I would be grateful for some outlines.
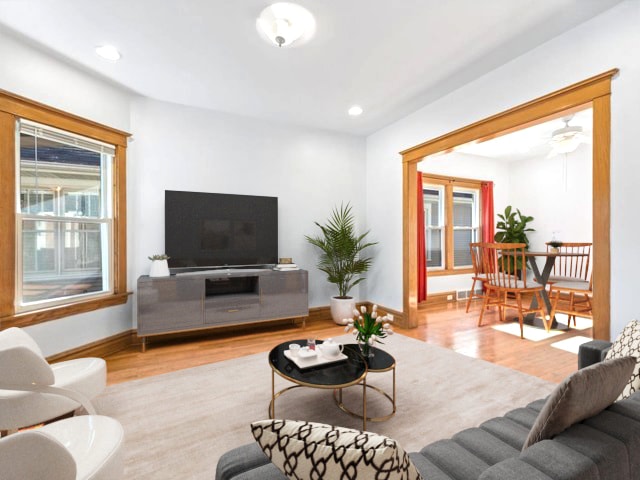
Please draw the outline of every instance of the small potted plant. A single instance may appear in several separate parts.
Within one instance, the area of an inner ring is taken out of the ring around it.
[[[155,254],[148,257],[152,262],[149,275],[151,277],[165,277],[170,275],[167,261],[170,257],[165,254]]]
[[[559,246],[560,248],[563,244],[563,242],[556,240],[552,240],[548,242],[548,244],[551,248],[550,247],[550,251],[554,253],[558,253],[559,251]]]

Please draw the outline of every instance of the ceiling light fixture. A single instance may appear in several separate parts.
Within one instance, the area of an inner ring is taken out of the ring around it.
[[[112,45],[103,45],[95,48],[96,54],[102,58],[113,62],[118,61],[121,57],[121,55],[117,48]]]
[[[552,132],[551,141],[552,150],[549,156],[553,156],[562,153],[570,153],[576,150],[580,144],[585,142],[589,139],[584,135],[582,126],[569,126],[569,122],[573,119],[573,115],[562,118],[565,126]]]
[[[312,14],[306,9],[296,4],[283,2],[273,4],[263,10],[256,22],[257,29],[271,42],[279,47],[291,46],[294,42],[303,43],[311,37],[315,31],[315,20]]]
[[[351,107],[350,107],[348,111],[348,114],[351,116],[358,116],[362,114],[363,113],[363,109],[359,105],[355,105]]]

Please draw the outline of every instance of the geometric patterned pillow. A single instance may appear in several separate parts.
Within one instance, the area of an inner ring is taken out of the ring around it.
[[[264,452],[271,460],[289,479],[302,480],[318,480],[325,479],[348,480],[362,479],[383,480],[420,480],[421,476],[411,462],[407,453],[398,445],[396,441],[378,434],[317,423],[278,419],[254,422],[251,426],[253,435]]]
[[[632,320],[623,330],[618,336],[606,355],[606,359],[612,359],[625,357],[629,356],[637,358],[637,363],[628,384],[626,385],[618,399],[619,400],[625,399],[635,392],[640,390],[640,323],[636,320]]]

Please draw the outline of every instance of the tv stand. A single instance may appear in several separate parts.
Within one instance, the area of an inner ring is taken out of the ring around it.
[[[146,338],[150,336],[196,330],[202,330],[227,326],[292,318],[306,318],[308,314],[308,272],[304,270],[278,271],[267,269],[225,269],[185,273],[166,277],[139,276],[137,294],[137,334],[142,340],[142,351],[146,350]]]

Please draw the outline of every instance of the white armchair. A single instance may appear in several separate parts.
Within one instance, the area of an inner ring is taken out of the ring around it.
[[[0,439],[0,475],[3,480],[115,480],[122,478],[124,469],[122,445],[123,439],[123,429],[119,422],[109,417],[88,415],[57,421],[40,428],[19,432]]]
[[[49,364],[36,343],[25,331],[14,327],[0,332],[0,431],[13,430],[51,420],[72,412],[82,406],[90,414],[96,414],[90,400],[102,392],[106,386],[106,362],[99,358],[84,358]]]

